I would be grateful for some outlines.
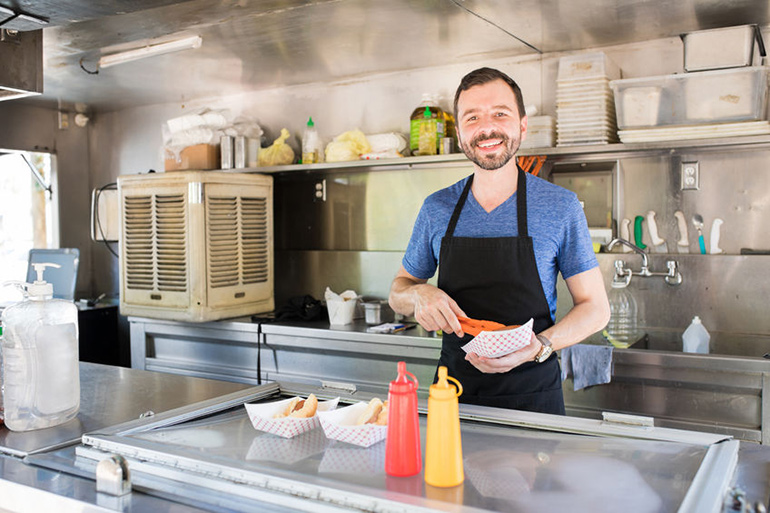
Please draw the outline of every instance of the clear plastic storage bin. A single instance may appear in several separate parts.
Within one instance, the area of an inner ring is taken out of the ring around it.
[[[767,102],[768,80],[766,67],[746,67],[735,69],[618,80],[609,83],[614,91],[618,128],[623,129],[675,125],[710,124],[729,122],[767,120]]]
[[[591,79],[599,80],[604,79],[615,80],[621,77],[620,68],[614,63],[602,52],[588,53],[562,57],[559,61],[558,76],[558,81],[563,82],[579,80],[584,81]]]
[[[738,26],[699,31],[688,33],[683,36],[684,50],[684,69],[688,72],[741,67],[761,64],[761,58],[759,54],[759,45],[755,45],[755,39],[761,38],[761,34],[758,35],[753,25]]]

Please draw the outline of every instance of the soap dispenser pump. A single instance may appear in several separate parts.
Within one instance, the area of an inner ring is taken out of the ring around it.
[[[78,344],[78,314],[76,306],[70,301],[53,299],[53,286],[44,280],[44,272],[47,267],[61,267],[51,263],[37,263],[32,265],[38,277],[33,283],[9,283],[20,287],[25,294],[24,300],[8,307],[2,313],[2,322],[4,326],[2,341],[2,364],[4,423],[11,431],[27,431],[55,426],[71,420],[79,412],[80,394]]]

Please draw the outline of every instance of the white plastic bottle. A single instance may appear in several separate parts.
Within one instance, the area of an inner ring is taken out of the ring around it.
[[[682,337],[683,343],[683,352],[706,354],[709,354],[709,347],[710,335],[702,323],[700,318],[698,316],[694,316],[692,322],[684,332]]]
[[[302,163],[307,164],[318,163],[322,161],[321,157],[323,154],[319,135],[311,116],[308,121],[303,135],[302,144]]]
[[[617,283],[613,281],[612,286],[608,294],[611,315],[606,330],[616,340],[623,343],[632,344],[638,341],[641,336],[638,326],[638,320],[639,316],[637,303],[631,292],[627,289],[623,283]]]
[[[78,310],[72,302],[53,298],[53,286],[42,279],[45,267],[60,267],[56,264],[41,263],[33,265],[38,279],[32,284],[20,284],[27,292],[24,300],[5,309],[1,315],[4,326],[2,348],[4,424],[13,431],[27,431],[55,426],[71,420],[78,414],[80,402],[80,391],[78,345]]]

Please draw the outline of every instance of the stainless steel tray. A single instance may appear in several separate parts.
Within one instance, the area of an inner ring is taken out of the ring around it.
[[[691,436],[694,443],[670,440],[697,434],[671,430],[657,431],[668,441],[655,440],[657,430],[637,426],[605,426],[592,421],[485,408],[465,408],[461,427],[466,480],[461,486],[445,489],[425,485],[422,474],[408,478],[394,478],[384,474],[385,442],[381,442],[366,449],[327,439],[320,428],[288,440],[254,430],[242,406],[231,410],[170,426],[84,436],[84,446],[77,447],[77,466],[89,470],[108,453],[118,453],[128,458],[133,478],[146,491],[188,497],[193,493],[199,501],[215,504],[239,502],[239,508],[261,503],[313,512],[346,508],[363,511],[622,511],[626,513],[668,511],[717,511],[735,469],[739,442]],[[426,433],[424,414],[421,418],[421,434]],[[282,387],[286,396],[291,387]]]

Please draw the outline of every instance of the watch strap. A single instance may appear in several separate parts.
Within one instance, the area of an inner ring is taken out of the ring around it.
[[[548,338],[541,334],[536,335],[536,337],[540,342],[542,346],[541,349],[535,357],[534,361],[538,363],[542,363],[548,359],[553,352],[552,344]]]

